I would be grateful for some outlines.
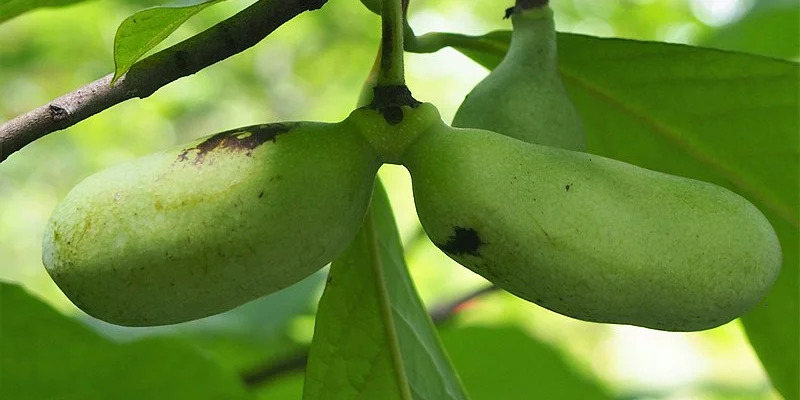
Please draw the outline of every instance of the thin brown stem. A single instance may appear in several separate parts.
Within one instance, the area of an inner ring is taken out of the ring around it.
[[[129,72],[118,80],[114,85],[110,86],[111,74],[0,125],[0,162],[25,146],[50,133],[64,129],[128,99],[148,97],[160,88],[180,78],[191,75],[205,68],[251,47],[289,20],[304,12],[321,8],[328,0],[260,0],[232,17],[197,35],[146,58],[133,65]]]

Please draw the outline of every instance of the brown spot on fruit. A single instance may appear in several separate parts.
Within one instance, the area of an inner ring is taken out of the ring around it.
[[[197,145],[197,146],[185,149],[178,155],[176,162],[186,162],[191,161],[197,166],[203,164],[207,155],[212,152],[217,151],[239,152],[247,156],[251,156],[254,149],[269,141],[275,142],[278,135],[284,134],[290,132],[298,123],[273,123],[246,127],[219,133],[212,136]]]
[[[446,253],[459,256],[464,255],[480,256],[479,250],[483,243],[477,231],[471,228],[456,227],[453,233],[445,244],[437,244],[438,247],[442,249]]]
[[[387,108],[379,109],[379,110],[388,124],[392,125],[396,125],[402,122],[404,117],[402,109],[399,107],[389,107]]]

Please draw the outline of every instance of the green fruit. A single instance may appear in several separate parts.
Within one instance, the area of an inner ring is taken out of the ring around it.
[[[356,234],[369,202],[378,162],[368,143],[346,121],[338,124],[300,122],[254,126],[217,134],[186,145],[135,160],[95,174],[77,185],[55,210],[46,229],[42,261],[55,282],[78,307],[97,318],[120,325],[140,326],[178,323],[222,312],[290,285],[312,274],[339,254]]]
[[[762,214],[745,199],[719,186],[660,173],[595,155],[531,144],[482,130],[453,129],[440,122],[429,127],[400,157],[411,173],[416,206],[423,227],[433,242],[453,259],[515,295],[559,313],[587,321],[627,324],[672,331],[693,331],[715,327],[741,315],[762,298],[777,277],[781,263],[781,251],[775,232]]]
[[[453,127],[474,128],[489,130],[528,142],[580,151],[585,149],[585,137],[581,121],[577,111],[571,102],[559,75],[557,62],[556,33],[551,8],[543,7],[524,10],[517,8],[512,15],[513,31],[510,47],[501,63],[469,93],[456,113],[453,122]]]

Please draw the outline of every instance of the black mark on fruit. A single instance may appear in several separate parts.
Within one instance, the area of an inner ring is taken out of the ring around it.
[[[565,190],[568,191],[570,190],[572,184],[569,184],[565,185]]]
[[[258,198],[263,198],[265,192],[263,190],[259,193]]]
[[[197,167],[203,164],[207,155],[212,152],[217,151],[226,151],[234,153],[238,152],[250,157],[254,149],[269,141],[276,142],[278,135],[284,134],[289,132],[297,125],[290,123],[274,123],[272,124],[256,125],[223,132],[217,134],[210,137],[196,146],[185,149],[178,155],[176,162],[185,162],[192,161]]]
[[[456,227],[453,233],[445,244],[439,244],[438,246],[446,253],[454,255],[468,255],[479,256],[480,247],[484,244],[480,238],[478,232],[471,228]]]
[[[402,122],[404,117],[402,109],[399,107],[390,107],[384,108],[379,110],[388,124],[392,125],[396,125]]]

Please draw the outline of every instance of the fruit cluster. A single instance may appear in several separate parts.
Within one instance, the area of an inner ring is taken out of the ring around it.
[[[377,169],[384,163],[402,164],[410,171],[417,210],[425,232],[438,247],[456,261],[513,294],[564,315],[588,321],[628,324],[673,331],[706,330],[736,318],[758,302],[774,282],[781,267],[781,251],[775,232],[761,212],[739,195],[711,184],[657,172],[584,152],[585,140],[581,121],[561,82],[556,65],[556,42],[551,9],[542,5],[510,10],[514,31],[510,49],[502,63],[466,97],[451,127],[442,121],[434,105],[414,102],[404,88],[391,88],[405,103],[379,102],[356,110],[340,123],[293,122],[253,126],[225,132],[102,171],[78,184],[55,210],[45,233],[43,262],[53,279],[76,305],[97,318],[121,325],[159,325],[186,321],[222,312],[293,284],[315,272],[340,254],[357,232],[368,207]]]

